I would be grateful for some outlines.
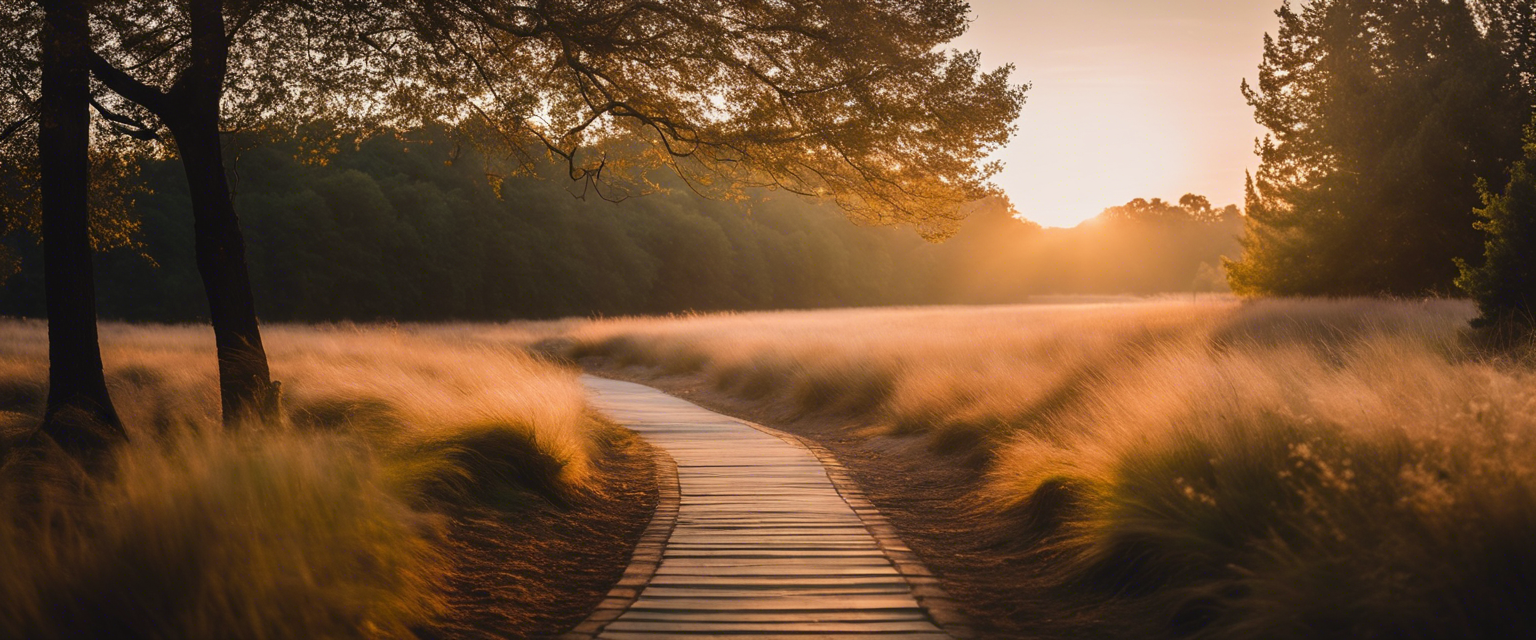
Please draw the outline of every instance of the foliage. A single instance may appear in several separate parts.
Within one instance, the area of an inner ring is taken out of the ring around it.
[[[1486,234],[1483,265],[1474,267],[1465,261],[1458,261],[1462,276],[1455,282],[1476,301],[1481,315],[1473,323],[1477,326],[1499,325],[1529,327],[1536,319],[1536,271],[1532,270],[1532,256],[1536,256],[1536,174],[1532,174],[1536,161],[1536,129],[1528,132],[1525,158],[1511,167],[1509,180],[1502,193],[1492,192],[1486,182],[1478,183],[1485,205],[1475,213],[1482,219],[1476,227]]]
[[[1499,43],[1501,51],[1514,67],[1519,83],[1529,92],[1536,83],[1536,4],[1529,0],[1480,0],[1473,4],[1480,20],[1489,31],[1491,38]]]
[[[8,71],[7,83],[0,85],[0,235],[26,231],[38,240],[42,223],[38,190],[40,178],[36,145],[36,103],[40,77],[38,44],[43,15],[35,2],[7,4],[0,13],[0,67]],[[143,195],[143,184],[137,177],[141,154],[147,151],[146,146],[128,141],[96,146],[92,150],[90,184],[92,246],[99,251],[133,248],[139,223],[135,215],[135,200]],[[0,252],[0,284],[16,273],[18,254],[13,248]],[[114,137],[109,120],[93,120],[93,134],[100,139]]]
[[[321,2],[226,2],[222,10],[230,39],[221,117],[229,130],[316,134],[304,125],[323,118],[354,134],[417,128],[429,122],[446,122],[480,133],[474,140],[523,157],[525,170],[539,168],[538,150],[563,163],[567,175],[611,196],[648,188],[645,173],[656,166],[669,166],[699,189],[766,185],[834,200],[854,218],[871,223],[905,222],[937,237],[952,228],[956,208],[989,192],[988,180],[998,167],[984,159],[1010,137],[1026,88],[1009,83],[1010,68],[982,71],[976,52],[942,52],[942,46],[964,32],[967,6],[950,0],[911,2],[832,0],[808,4],[575,2],[409,2],[383,7],[351,0]],[[188,15],[174,2],[135,0],[96,6],[96,23],[114,37],[103,40],[95,73],[118,94],[101,100],[136,133],[154,136],[198,74]],[[621,156],[607,154],[603,143],[618,136],[650,143]],[[313,137],[308,148],[324,153],[337,138]]]
[[[484,3],[462,1],[414,3],[398,11],[416,45],[431,54],[433,64],[416,66],[427,80],[411,98],[411,115],[460,122],[465,111],[518,148],[531,139],[564,162],[571,178],[598,180],[605,174],[636,179],[635,166],[669,165],[697,188],[765,186],[832,199],[853,218],[868,223],[908,223],[934,238],[951,231],[957,208],[988,193],[987,181],[999,167],[986,158],[1010,138],[1026,87],[1009,84],[1010,67],[982,71],[977,52],[944,52],[943,46],[966,31],[967,4],[950,0],[828,0],[811,3],[728,2],[639,3],[622,0]],[[605,155],[599,143],[618,134],[650,142],[646,157]]]
[[[1241,213],[1234,204],[1219,210],[1213,208],[1207,198],[1194,194],[1185,194],[1176,205],[1154,197],[1151,201],[1138,198],[1124,205],[1108,208],[1097,219],[1109,223],[1176,224],[1202,223],[1215,224],[1229,224],[1241,221]]]
[[[746,200],[707,200],[661,173],[655,180],[670,190],[617,203],[573,197],[566,179],[505,175],[510,169],[439,128],[406,135],[340,140],[323,164],[312,162],[306,146],[322,134],[275,141],[236,139],[240,159],[232,165],[258,303],[266,320],[485,319],[891,304],[1017,301],[1039,293],[1150,293],[1188,290],[1200,266],[1234,254],[1239,221],[1228,213],[1203,223],[1193,218],[1218,213],[1199,206],[1161,222],[1092,222],[1075,229],[1043,229],[1019,219],[1006,199],[978,202],[956,237],[939,244],[923,242],[908,230],[849,225],[835,208],[781,192],[753,191]],[[132,213],[143,225],[133,247],[100,255],[100,310],[107,317],[185,322],[206,314],[194,258],[187,191],[177,163],[149,158],[137,165],[144,191]],[[37,246],[23,233],[6,244],[24,258],[21,272],[0,293],[0,313],[34,316],[43,314]],[[486,171],[502,172],[499,191],[486,182]]]
[[[1513,45],[1509,28],[1480,28],[1470,5],[1460,1],[1320,0],[1295,10],[1288,2],[1279,11],[1279,34],[1266,37],[1257,86],[1244,85],[1244,94],[1268,133],[1258,147],[1261,165],[1248,184],[1243,258],[1228,265],[1234,290],[1247,294],[1414,294],[1448,290],[1455,275],[1454,260],[1475,254],[1478,241],[1470,212],[1476,203],[1476,180],[1497,177],[1517,153],[1518,128],[1530,118],[1529,93],[1521,85],[1516,60],[1501,54]]]

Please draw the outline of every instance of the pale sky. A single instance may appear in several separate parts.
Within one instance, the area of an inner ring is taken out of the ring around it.
[[[1007,166],[996,179],[1023,216],[1047,226],[1071,226],[1107,208],[1139,197],[1173,199],[1190,192],[1206,195],[1215,205],[1241,204],[1244,170],[1254,167],[1253,140],[1264,133],[1238,91],[1242,79],[1255,79],[1264,33],[1275,31],[1280,0],[972,0],[971,30],[953,45],[957,48],[980,50],[985,67],[1014,63],[1016,81],[1032,83],[1014,141],[997,155]]]

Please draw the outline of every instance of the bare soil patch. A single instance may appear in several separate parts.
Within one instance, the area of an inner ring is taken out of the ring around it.
[[[444,545],[452,556],[454,568],[449,583],[450,616],[438,627],[420,635],[430,639],[546,638],[556,636],[581,622],[620,578],[658,501],[654,461],[650,446],[629,432],[616,428],[604,437],[601,453],[592,460],[598,476],[592,484],[598,488],[568,497],[563,505],[533,496],[502,508],[478,507],[453,514]]]

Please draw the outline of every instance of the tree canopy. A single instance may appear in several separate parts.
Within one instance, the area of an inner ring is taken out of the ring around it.
[[[41,232],[42,220],[39,199],[39,165],[36,141],[37,106],[40,90],[40,41],[44,18],[34,3],[6,3],[0,10],[0,65],[7,72],[5,82],[0,87],[0,234],[27,230],[35,237]],[[141,184],[133,173],[140,165],[138,161],[145,148],[130,141],[93,145],[91,152],[90,196],[91,212],[91,241],[95,250],[102,251],[132,247],[138,227],[134,214],[135,199],[142,194]],[[12,275],[19,266],[15,253],[0,253],[0,277]],[[95,135],[99,140],[111,134],[113,122],[96,118],[92,123]]]
[[[418,2],[401,11],[414,41],[397,45],[429,52],[435,63],[416,66],[430,82],[415,85],[410,113],[454,121],[472,115],[513,142],[532,138],[564,162],[572,178],[600,180],[605,174],[622,174],[637,159],[607,157],[596,143],[619,134],[651,142],[649,160],[669,166],[696,186],[767,186],[835,200],[854,220],[873,223],[909,223],[932,238],[951,230],[959,208],[988,194],[987,182],[998,166],[984,159],[1009,139],[1026,89],[1009,83],[1010,66],[983,72],[976,52],[943,52],[939,48],[965,31],[967,4],[954,0],[831,0],[801,3],[709,1],[504,1],[490,3],[455,1]]]
[[[1485,182],[1478,184],[1485,205],[1475,212],[1481,218],[1476,227],[1485,233],[1483,260],[1477,267],[1465,260],[1458,261],[1461,274],[1456,283],[1477,302],[1480,314],[1473,325],[1529,329],[1536,324],[1536,264],[1531,260],[1536,254],[1536,172],[1536,128],[1528,131],[1524,158],[1513,165],[1507,185],[1501,190],[1494,190]]]
[[[743,187],[768,186],[833,200],[858,222],[911,224],[932,238],[952,230],[960,206],[985,196],[996,165],[985,158],[1010,138],[1026,87],[1009,83],[1010,67],[982,70],[977,53],[941,50],[966,29],[967,4],[953,0],[826,0],[812,3],[525,0],[478,2],[423,0],[383,6],[347,0],[316,2],[249,0],[223,3],[229,50],[222,114],[225,130],[266,130],[283,137],[320,131],[300,126],[322,118],[337,126],[334,134],[414,129],[435,122],[474,128],[477,143],[497,142],[498,152],[520,154],[530,170],[547,154],[563,163],[569,176],[610,197],[621,198],[654,188],[643,176],[654,166],[669,166],[701,191],[736,196]],[[196,60],[190,22],[178,3],[160,0],[100,4],[96,20],[106,27],[97,74],[122,96],[102,96],[102,104],[151,133],[160,125],[144,107],[175,93]],[[642,153],[617,155],[604,143],[617,138],[647,141]],[[321,154],[333,147],[335,137],[313,138],[305,151]]]
[[[120,3],[85,2],[90,72],[109,91],[89,100],[115,132],[151,142],[170,136],[190,187],[197,261],[215,332],[226,422],[276,415],[278,387],[270,381],[244,249],[227,173],[223,133],[240,129],[290,137],[320,118],[356,131],[402,131],[433,122],[446,122],[524,155],[523,170],[537,165],[538,150],[565,163],[567,175],[608,198],[632,185],[645,189],[647,167],[665,164],[696,189],[740,196],[741,188],[766,186],[835,201],[854,220],[878,224],[907,223],[931,239],[949,234],[961,207],[992,192],[987,181],[998,167],[983,160],[1010,137],[1026,89],[1009,83],[1010,67],[984,72],[975,52],[941,52],[940,47],[964,32],[968,7],[954,0],[826,0],[806,3],[547,0],[421,0],[386,5],[350,0],[126,0]],[[608,158],[617,140],[649,144],[637,157]],[[17,34],[38,23],[36,6],[14,7]],[[0,102],[8,129],[29,106],[23,99]],[[306,151],[324,157],[335,137],[315,139]],[[12,78],[26,94],[26,72]]]
[[[1519,131],[1530,115],[1531,95],[1524,87],[1528,44],[1520,40],[1532,24],[1516,10],[1517,2],[1485,2],[1477,9],[1460,0],[1318,0],[1298,9],[1287,3],[1277,12],[1281,24],[1276,36],[1266,36],[1257,85],[1243,84],[1243,92],[1269,134],[1257,145],[1261,164],[1249,181],[1243,258],[1229,265],[1233,288],[1243,293],[1296,295],[1448,292],[1456,275],[1455,259],[1474,255],[1480,245],[1471,211],[1479,203],[1475,185],[1479,178],[1498,179],[1519,151]]]

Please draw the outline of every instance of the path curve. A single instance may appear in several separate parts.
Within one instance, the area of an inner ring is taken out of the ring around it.
[[[635,432],[662,451],[662,500],[624,577],[590,618],[565,637],[570,639],[749,638],[898,638],[906,640],[946,640],[971,634],[933,578],[825,449],[790,435],[711,411],[647,386],[582,375],[593,407]]]

